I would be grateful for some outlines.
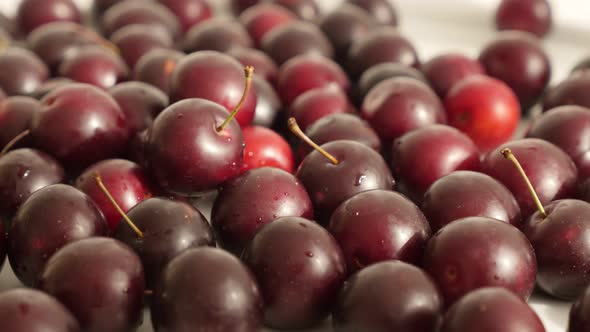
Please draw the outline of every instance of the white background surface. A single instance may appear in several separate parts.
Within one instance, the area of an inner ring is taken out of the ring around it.
[[[481,48],[494,37],[493,14],[499,0],[398,0],[396,4],[398,8],[400,19],[400,29],[415,45],[422,61],[444,52],[457,51],[475,57]],[[565,78],[572,66],[584,56],[590,55],[590,26],[588,19],[590,15],[590,0],[553,0],[552,2],[554,13],[554,29],[551,35],[543,41],[550,56],[553,67],[552,82],[558,82]],[[548,332],[560,332],[566,330],[569,303],[551,299],[536,293],[529,302],[539,314]],[[20,285],[6,264],[0,276],[0,291]],[[12,16],[20,0],[0,0],[0,11]],[[325,11],[336,6],[342,0],[318,0]],[[151,332],[152,330],[147,313],[146,322],[139,332]],[[228,0],[210,0],[211,3],[222,8]],[[84,8],[88,8],[90,0],[75,0]],[[310,331],[330,331],[328,322],[324,326]]]

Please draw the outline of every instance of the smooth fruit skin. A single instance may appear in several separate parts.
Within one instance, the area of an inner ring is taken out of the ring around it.
[[[167,49],[156,49],[148,52],[138,59],[133,72],[133,79],[153,85],[162,91],[167,94],[169,93],[172,75],[177,64],[185,55],[185,54],[179,51]]]
[[[333,45],[337,59],[345,59],[348,53],[349,48],[353,41],[363,36],[369,32],[371,28],[377,25],[372,16],[362,8],[348,3],[342,3],[339,7],[322,18],[319,24],[319,26]]]
[[[381,63],[389,62],[398,63],[412,67],[419,67],[419,60],[416,51],[411,43],[393,27],[386,26],[374,29],[364,36],[356,40],[351,44],[347,58],[347,71],[353,77],[360,77],[361,74],[372,66]]]
[[[124,332],[136,330],[141,325],[144,291],[144,271],[139,258],[129,247],[114,239],[99,237],[94,237],[71,243],[60,250],[50,258],[39,280],[39,288],[49,294],[54,296],[69,309],[77,318],[83,331],[88,332]]]
[[[28,34],[36,28],[49,23],[59,21],[63,21],[79,23],[81,22],[81,14],[75,3],[71,0],[23,0],[18,7],[17,12],[16,22],[19,29],[26,34]]]
[[[533,309],[525,302],[517,296],[505,289],[497,287],[490,287],[476,290],[467,294],[454,304],[447,312],[444,317],[440,328],[440,332],[546,332],[542,322]]]
[[[255,126],[262,126],[270,128],[281,118],[283,106],[280,98],[273,87],[269,82],[255,74],[252,83],[256,90],[257,96],[257,103],[254,118],[251,124]]]
[[[238,174],[243,160],[243,139],[241,130],[237,121],[233,120],[220,132],[215,129],[224,122],[228,115],[227,110],[220,105],[208,100],[197,98],[183,100],[172,105],[158,116],[153,123],[145,149],[150,172],[159,185],[165,190],[182,195],[188,195],[214,189],[224,181]]]
[[[390,1],[384,0],[349,0],[349,2],[362,8],[372,15],[379,24],[396,26],[398,23],[398,17],[396,9]]]
[[[363,331],[380,332],[399,331],[412,332],[435,331],[441,318],[443,307],[443,300],[431,278],[422,270],[412,265],[396,260],[373,264],[363,269],[348,279],[339,296],[333,315],[332,323],[335,332],[352,332]]]
[[[245,87],[244,70],[238,61],[227,55],[213,51],[200,51],[185,57],[178,62],[172,75],[170,89],[170,100],[174,102],[189,98],[203,98],[220,104],[230,113],[241,99]],[[235,118],[242,127],[247,126],[253,119],[256,106],[256,92],[252,87]]]
[[[45,153],[37,150],[25,148],[11,151],[0,157],[0,213],[6,216],[13,216],[19,206],[36,191],[47,186],[65,181],[64,170],[57,160]]]
[[[313,219],[313,209],[311,201],[301,182],[291,174],[275,168],[265,167],[251,170],[223,184],[219,194],[213,206],[211,221],[221,245],[231,251],[239,254],[261,227],[280,217],[301,217],[309,219]]]
[[[513,195],[503,184],[486,174],[470,171],[455,171],[435,181],[424,195],[421,207],[434,232],[457,219],[474,216],[488,217],[503,221],[520,228],[522,221],[519,205]]]
[[[152,322],[156,332],[196,332],[219,331],[256,332],[262,328],[263,313],[264,307],[261,292],[254,277],[248,269],[238,258],[220,249],[214,248],[198,248],[188,250],[178,256],[168,264],[157,287],[151,304]]]
[[[239,15],[239,20],[246,29],[253,40],[256,47],[260,47],[262,45],[262,41],[265,35],[277,27],[294,21],[298,18],[292,12],[282,6],[270,3],[261,3],[247,9]]]
[[[590,97],[587,92],[590,87],[590,71],[583,71],[578,74],[574,75],[567,78],[547,91],[543,99],[543,110],[546,111],[559,106],[568,105],[576,105],[590,108]]]
[[[52,331],[75,332],[81,331],[78,322],[71,312],[54,298],[40,291],[31,289],[22,288],[18,288],[0,293],[0,318],[4,330],[14,332],[37,332]]]
[[[157,0],[166,6],[177,18],[181,26],[182,31],[185,33],[192,27],[201,23],[209,19],[213,16],[213,11],[208,2],[204,0]]]
[[[350,87],[350,81],[343,70],[333,61],[325,57],[314,55],[301,55],[291,59],[281,66],[279,70],[276,87],[278,93],[285,104],[289,105],[298,97],[311,90],[332,85],[339,87],[342,91],[347,92]]]
[[[549,58],[546,52],[538,39],[533,35],[523,32],[510,31],[501,33],[489,44],[482,50],[479,56],[479,60],[485,68],[487,74],[503,81],[512,89],[517,96],[520,102],[523,111],[528,110],[542,95],[549,82],[551,75],[551,66]]]
[[[453,86],[446,96],[444,102],[449,124],[467,134],[474,142],[482,152],[488,151],[509,140],[517,130],[520,119],[520,106],[517,97],[507,85],[501,81],[490,77],[478,75],[466,78]]]
[[[244,160],[242,166],[242,172],[252,169],[264,167],[276,167],[290,173],[294,173],[294,160],[293,153],[290,146],[284,138],[272,130],[264,127],[256,126],[248,126],[242,131],[245,143],[244,154]]]
[[[34,113],[38,112],[40,108],[40,104],[37,100],[30,97],[18,96],[9,97],[0,101],[0,146],[4,147],[9,142],[18,135],[30,128],[32,118]],[[31,141],[30,137],[25,137],[20,140],[16,146],[25,146],[30,145]]]
[[[572,105],[568,105],[558,107],[547,112],[534,120],[525,137],[537,138],[545,140],[558,146],[570,156],[578,168],[578,175],[579,179],[584,179],[590,176],[590,109],[583,107]]]
[[[430,225],[424,215],[414,203],[402,195],[393,191],[377,190],[370,190],[358,194],[345,201],[336,209],[332,215],[328,229],[340,246],[347,263],[347,270],[352,273],[374,263],[387,260],[399,260],[414,264],[418,264],[421,260],[423,251],[427,241],[431,235]]]
[[[265,304],[264,322],[267,327],[282,329],[300,329],[312,327],[322,321],[331,311],[346,275],[346,265],[338,244],[324,228],[312,221],[296,217],[284,217],[275,220],[259,230],[243,252],[242,259],[257,278]]]
[[[350,103],[347,95],[338,87],[334,85],[330,85],[323,87],[314,89],[306,92],[296,98],[291,105],[288,111],[288,116],[295,118],[302,131],[305,131],[311,125],[324,117],[332,114],[345,113],[357,114],[354,106]]]
[[[487,154],[482,161],[482,172],[493,177],[505,185],[512,193],[519,204],[523,218],[527,218],[537,210],[526,184],[512,163],[504,158],[499,150],[509,147],[518,159],[536,191],[542,204],[545,205],[554,200],[570,197],[574,194],[577,177],[577,168],[569,156],[555,145],[539,139],[528,138],[509,142]]]
[[[125,115],[131,136],[150,127],[155,117],[169,105],[169,100],[166,94],[154,86],[141,82],[127,82],[118,84],[107,91],[116,101]]]
[[[400,190],[418,203],[426,190],[438,179],[454,171],[461,170],[467,170],[478,171],[480,167],[480,158],[478,149],[468,136],[453,128],[445,125],[430,125],[407,133],[394,141],[392,147],[391,168],[397,181],[401,184]]]
[[[12,221],[12,225],[8,232],[8,257],[12,268],[15,274],[24,285],[31,286],[36,285],[37,279],[47,261],[54,253],[67,244],[82,239],[95,236],[105,236],[109,234],[108,227],[101,212],[87,195],[71,186],[60,184],[56,184],[39,189],[35,192],[21,205]]]
[[[398,63],[385,62],[372,66],[363,72],[356,84],[354,94],[354,98],[357,104],[362,104],[364,99],[371,89],[381,82],[390,78],[399,77],[406,77],[413,78],[429,85],[429,83],[425,76],[418,69]]]
[[[547,293],[558,298],[572,300],[581,294],[590,281],[590,268],[586,263],[590,256],[590,247],[585,239],[590,230],[586,222],[590,217],[590,204],[581,200],[565,199],[551,202],[544,207],[548,216],[544,218],[539,212],[535,212],[526,222],[523,227],[523,231],[529,239],[535,251],[538,266],[537,285]]]
[[[0,87],[6,95],[10,96],[17,95],[29,95],[36,91],[49,76],[49,70],[39,57],[27,49],[16,47],[10,47],[3,50],[0,56]]]
[[[279,69],[278,67],[270,57],[260,50],[248,48],[232,48],[226,53],[236,59],[244,66],[251,66],[255,68],[254,77],[262,77],[270,83],[274,84],[276,81]],[[259,92],[257,86],[254,86],[258,96]]]
[[[588,315],[590,303],[590,292],[587,286],[586,289],[581,293],[573,304],[570,310],[569,315],[569,320],[567,332],[584,332],[590,330],[590,316]]]
[[[319,55],[328,58],[332,58],[334,54],[334,50],[330,42],[321,30],[315,25],[309,22],[296,21],[277,27],[266,34],[262,41],[261,49],[270,56],[277,64],[281,65],[293,58],[299,55]]]
[[[37,145],[43,150],[55,156],[58,160],[62,161],[65,168],[80,170],[95,162],[115,156],[124,150],[129,138],[129,128],[124,114],[114,99],[105,92],[90,85],[78,83],[71,83],[63,86],[52,91],[41,100],[41,110],[34,115],[31,130],[32,137]]]
[[[444,124],[447,120],[441,100],[427,85],[415,79],[406,77],[398,77],[385,80],[373,87],[364,98],[361,109],[361,116],[368,121],[378,134],[385,145],[389,145],[394,140],[412,130],[434,124]]]
[[[523,233],[513,226],[501,221],[485,217],[469,217],[452,222],[441,229],[430,239],[426,248],[423,260],[423,267],[434,279],[445,300],[445,305],[449,306],[466,294],[475,289],[486,287],[503,287],[509,290],[524,300],[528,299],[534,288],[537,267],[533,248]]]
[[[142,232],[145,237],[141,238],[124,222],[120,223],[114,233],[113,237],[131,247],[140,258],[145,271],[146,285],[147,289],[154,289],[165,266],[174,258],[186,250],[196,247],[205,246],[214,246],[215,242],[212,229],[207,220],[199,211],[189,204],[181,201],[158,197],[145,199],[130,210],[127,215]]]
[[[249,48],[254,46],[253,42],[245,28],[237,22],[224,17],[218,17],[204,22],[194,27],[188,31],[184,39],[183,46],[184,51],[189,53],[208,50],[224,53],[228,52],[231,48]]]
[[[172,49],[174,42],[170,34],[165,31],[149,25],[138,24],[123,27],[111,35],[110,40],[117,48],[119,55],[125,62],[130,69],[133,69],[141,56],[154,49]]]
[[[328,224],[330,217],[335,209],[345,200],[360,192],[375,189],[392,190],[395,185],[395,181],[385,162],[379,153],[363,144],[358,142],[346,140],[339,140],[324,144],[322,147],[339,161],[339,165],[334,165],[324,156],[317,151],[312,151],[299,165],[296,175],[301,181],[308,193],[314,206],[316,220],[324,225]]]
[[[495,20],[496,26],[498,30],[518,30],[530,32],[540,37],[546,36],[552,27],[552,11],[550,5],[547,0],[503,0],[500,4],[496,12]]]
[[[121,57],[110,50],[100,46],[90,45],[77,48],[66,56],[59,66],[57,71],[59,76],[68,78],[76,82],[90,84],[105,90],[114,86],[118,83],[127,79],[129,75],[129,69]]]
[[[118,1],[105,11],[100,20],[99,28],[106,37],[110,36],[119,29],[125,26],[136,24],[146,24],[167,31],[176,39],[180,36],[181,32],[180,24],[176,16],[164,5],[154,1],[150,2],[136,1]]]
[[[435,57],[423,64],[421,68],[424,74],[428,79],[434,90],[441,98],[445,97],[450,89],[456,84],[464,79],[473,75],[485,75],[485,69],[479,61],[458,53],[447,53]]]
[[[88,195],[96,204],[103,214],[108,225],[111,231],[115,230],[123,218],[97,184],[94,177],[99,174],[105,186],[123,211],[127,212],[140,202],[150,197],[154,194],[154,190],[150,184],[146,173],[138,164],[124,159],[107,159],[93,165],[86,169],[74,182],[75,187]]]
[[[328,115],[319,119],[309,126],[305,132],[308,137],[314,142],[320,146],[326,143],[338,140],[349,140],[356,141],[369,147],[378,152],[381,152],[381,142],[375,131],[370,127],[368,123],[356,115],[348,113],[337,113]],[[296,154],[298,161],[302,161],[313,149],[307,144],[300,142]]]

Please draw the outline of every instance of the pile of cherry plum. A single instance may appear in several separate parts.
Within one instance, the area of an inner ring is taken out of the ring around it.
[[[347,0],[331,13],[321,13],[314,0],[234,0],[234,17],[216,16],[207,0],[95,0],[93,13],[82,13],[71,0],[23,0],[14,19],[0,18],[0,183],[0,253],[25,287],[0,293],[0,325],[5,332],[124,332],[138,329],[147,303],[155,331],[259,331],[263,326],[284,330],[313,328],[331,316],[334,331],[477,332],[545,332],[542,322],[526,302],[535,287],[556,298],[577,301],[572,308],[568,332],[590,331],[590,172],[590,59],[579,63],[568,78],[549,88],[551,67],[541,40],[551,29],[551,12],[546,0],[503,0],[496,14],[498,34],[474,59],[461,54],[443,54],[422,63],[411,42],[397,30],[398,13],[387,0]],[[536,108],[544,110],[531,121],[524,138],[512,140],[522,118]]]

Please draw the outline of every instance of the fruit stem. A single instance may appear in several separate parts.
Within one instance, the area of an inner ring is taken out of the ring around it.
[[[501,150],[501,154],[507,159],[513,163],[522,177],[525,181],[528,188],[539,211],[544,218],[548,217],[547,216],[546,212],[542,204],[539,199],[537,194],[529,179],[521,165],[517,159],[509,148],[505,148]]]
[[[139,229],[121,208],[110,193],[104,184],[101,177],[98,173],[95,173],[95,182],[107,197],[121,216],[125,221],[133,230],[137,234],[139,238],[143,238],[144,236],[143,232]]]
[[[23,138],[28,135],[30,134],[30,130],[27,129],[22,132],[9,141],[0,152],[0,157],[4,155],[17,143]]]
[[[338,165],[339,163],[338,159],[333,156],[310,139],[301,129],[298,125],[295,118],[292,117],[288,119],[288,127],[292,133],[316,150],[328,159],[335,165]]]
[[[243,94],[240,100],[233,110],[230,114],[221,125],[216,128],[216,131],[219,132],[223,130],[236,115],[247,97],[249,92],[254,71],[254,67],[250,66],[246,66],[244,69],[245,77],[245,86]]]

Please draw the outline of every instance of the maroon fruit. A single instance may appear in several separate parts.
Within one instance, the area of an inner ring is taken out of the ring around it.
[[[499,30],[518,30],[530,32],[540,37],[544,36],[551,30],[552,24],[552,13],[550,5],[547,0],[503,0],[500,4],[496,12],[495,20],[496,26]]]
[[[6,95],[29,95],[36,91],[49,76],[49,70],[39,57],[30,51],[22,48],[15,47],[11,47],[3,50],[0,54],[0,87]]]
[[[296,16],[290,11],[282,6],[270,3],[263,3],[250,7],[240,14],[239,19],[240,23],[244,26],[254,41],[256,47],[261,47],[263,38],[266,34],[277,27],[291,22],[296,20]]]
[[[81,14],[73,0],[25,0],[18,5],[16,22],[19,29],[26,34],[29,33],[38,27],[48,23],[60,21],[66,21],[80,23],[81,21]]]
[[[398,22],[398,17],[397,12],[395,8],[391,2],[387,0],[349,0],[349,2],[360,7],[364,9],[373,16],[376,21],[381,24],[397,26]]]
[[[242,171],[246,171],[252,169],[264,167],[273,167],[281,169],[289,173],[293,173],[295,168],[293,153],[287,141],[277,133],[270,129],[258,126],[250,126],[243,129],[243,135],[245,144],[244,153],[244,160],[242,166]]]
[[[163,49],[168,49],[173,47],[173,41],[171,37],[166,31],[143,24],[137,24],[123,27],[111,35],[110,39],[117,48],[121,57],[132,70],[139,59],[145,54],[151,50],[162,48]]]
[[[431,59],[422,65],[422,70],[428,79],[436,93],[442,98],[446,96],[448,91],[457,83],[467,77],[474,75],[481,75],[485,74],[485,70],[480,62],[470,58],[461,54],[455,53],[442,54]]]
[[[169,94],[171,78],[177,64],[185,55],[184,53],[178,51],[166,49],[154,49],[143,55],[136,63],[133,74],[133,78],[138,81],[144,82],[152,85],[158,88],[164,92]]]
[[[58,69],[59,75],[73,80],[82,83],[90,84],[103,89],[107,89],[126,79],[129,75],[129,69],[120,57],[110,50],[97,46],[86,46],[77,48],[72,52],[63,60]]]
[[[249,48],[253,46],[253,42],[245,29],[237,22],[224,18],[216,18],[206,21],[194,27],[187,32],[184,42],[184,50],[188,53],[207,50],[225,53],[231,49],[237,47]]]
[[[210,19],[213,15],[213,11],[207,0],[157,0],[166,6],[177,18],[181,26],[182,31],[185,33],[190,30],[190,28],[197,25],[206,20]]]
[[[311,125],[322,118],[331,114],[348,113],[356,113],[354,106],[350,104],[347,96],[337,85],[327,85],[327,86],[307,91],[296,98],[291,105],[288,111],[288,116],[295,118],[302,129],[304,131]]]
[[[299,55],[320,55],[328,58],[332,58],[334,54],[334,50],[330,42],[320,29],[311,23],[298,21],[287,24],[278,27],[267,33],[262,41],[262,48],[277,64],[281,65],[291,59]]]

